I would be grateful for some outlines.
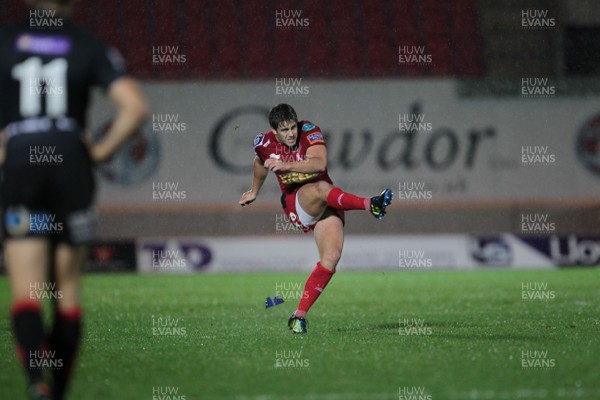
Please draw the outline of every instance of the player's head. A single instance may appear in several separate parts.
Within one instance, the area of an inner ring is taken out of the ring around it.
[[[288,104],[282,103],[270,109],[268,117],[270,126],[275,130],[277,129],[281,123],[292,121],[297,123],[297,115],[293,107]]]
[[[294,146],[296,144],[298,131],[297,126],[297,115],[292,106],[283,103],[275,106],[269,112],[269,123],[280,143],[290,146]]]

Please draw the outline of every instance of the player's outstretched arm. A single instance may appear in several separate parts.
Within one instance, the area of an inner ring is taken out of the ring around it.
[[[257,157],[255,157],[254,162],[253,174],[252,189],[244,193],[239,201],[240,206],[245,206],[249,205],[256,200],[257,196],[261,189],[268,174],[268,169],[266,169],[261,160]]]
[[[134,135],[147,117],[148,113],[148,106],[140,89],[134,79],[127,77],[123,77],[114,81],[110,86],[108,92],[109,97],[117,107],[117,116],[103,140],[98,143],[91,146],[90,153],[93,161],[98,163],[107,161]]]
[[[284,162],[277,159],[269,159],[265,161],[265,167],[274,172],[283,171],[288,171],[302,173],[317,173],[325,171],[327,167],[327,150],[325,146],[321,145],[318,145],[309,147],[306,153],[304,161]]]

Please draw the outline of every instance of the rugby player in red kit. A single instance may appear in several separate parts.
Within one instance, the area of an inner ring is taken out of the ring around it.
[[[346,192],[334,186],[327,172],[327,150],[322,132],[319,127],[306,120],[299,121],[295,111],[289,104],[279,104],[269,111],[269,123],[272,129],[268,132],[256,136],[254,143],[255,154],[252,186],[251,190],[244,193],[239,201],[239,205],[246,206],[255,201],[266,178],[269,170],[276,174],[282,192],[281,203],[290,221],[307,232],[313,230],[320,258],[306,282],[303,294],[296,310],[289,319],[288,326],[295,333],[306,333],[307,329],[306,314],[324,289],[335,272],[343,247],[344,210],[368,210],[375,218],[380,219],[385,215],[385,210],[393,198],[393,192],[388,187],[378,196],[363,198]]]

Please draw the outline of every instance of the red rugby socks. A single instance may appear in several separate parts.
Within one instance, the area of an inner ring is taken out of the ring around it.
[[[305,285],[302,297],[296,310],[295,315],[299,317],[304,318],[306,314],[325,288],[335,272],[327,269],[318,262],[316,266],[308,278]]]
[[[342,191],[340,188],[334,187],[330,191],[327,197],[327,205],[335,209],[348,210],[365,210],[369,209],[370,205],[370,198],[359,197],[355,195]]]
[[[50,344],[51,348],[54,352],[55,358],[62,364],[62,368],[55,368],[52,370],[54,383],[53,394],[55,399],[62,399],[66,392],[73,368],[80,342],[81,336],[81,309],[78,307],[67,310],[55,310],[53,330],[50,337]]]
[[[42,312],[41,304],[37,301],[31,300],[21,300],[14,303],[11,310],[11,318],[17,346],[17,354],[27,373],[28,378],[30,385],[43,381],[43,370],[45,354],[44,339],[44,332],[41,312]]]

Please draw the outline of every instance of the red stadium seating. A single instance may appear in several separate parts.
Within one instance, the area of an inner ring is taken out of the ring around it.
[[[366,39],[365,52],[365,73],[369,75],[384,76],[393,74],[397,69],[397,46],[392,42],[393,35],[390,28],[391,22],[389,15],[389,11],[380,7],[377,3],[371,2],[364,2],[360,10],[360,14],[365,22],[365,34],[362,36]]]
[[[243,55],[241,44],[241,33],[240,26],[241,18],[236,0],[222,0],[214,2],[212,31],[214,31],[215,49],[214,57],[216,61],[216,73],[219,77],[228,78],[241,77],[242,73],[242,68],[240,60]]]
[[[334,47],[333,57],[331,61],[335,67],[334,72],[334,76],[351,77],[355,77],[362,76],[364,72],[363,63],[365,61],[363,44],[364,40],[361,34],[364,30],[363,22],[359,17],[359,11],[356,7],[348,6],[348,2],[343,0],[335,0],[330,2],[330,8],[329,12],[331,16],[329,24],[330,28],[329,37]]]
[[[265,78],[273,76],[273,63],[274,45],[273,41],[268,39],[273,37],[274,29],[274,13],[269,6],[267,2],[246,2],[242,1],[240,7],[242,17],[241,26],[241,32],[242,48],[247,50],[239,59],[243,72],[244,78]]]
[[[163,65],[154,65],[154,71],[153,76],[156,76],[158,72],[163,79],[177,79],[183,74],[187,65],[187,39],[181,33],[180,26],[184,23],[183,18],[180,18],[181,4],[178,2],[170,2],[158,1],[154,3],[152,21],[154,26],[152,30],[154,39],[151,43],[156,46],[166,46],[170,48],[180,61],[184,60],[183,56],[185,56],[185,62],[170,63]]]
[[[202,2],[195,0],[185,0],[183,3],[183,12],[185,25],[179,28],[182,32],[182,36],[186,42],[187,60],[186,70],[190,78],[206,78],[211,75],[212,67],[212,52],[213,38],[211,25],[209,19],[211,9],[207,9],[207,5]]]
[[[111,2],[111,4],[120,4],[113,8],[111,15],[106,21],[110,21],[119,18],[120,14],[123,13],[124,33],[125,40],[121,42],[124,47],[121,48],[125,56],[128,65],[133,74],[142,78],[147,78],[152,76],[152,48],[155,42],[152,36],[152,32],[149,25],[152,15],[151,10],[147,8],[145,0],[129,0],[126,2]],[[114,24],[107,24],[110,29],[115,30]],[[104,6],[99,4],[95,4],[99,8]],[[102,20],[97,22],[101,24]]]
[[[181,0],[174,2],[150,0],[104,0],[77,3],[73,20],[99,35],[107,43],[118,47],[124,54],[133,74],[144,79],[260,79],[278,77],[302,77],[335,78],[409,76],[476,77],[485,73],[481,34],[478,23],[476,0],[328,0],[279,0],[275,2],[267,0]],[[430,65],[399,65],[398,60],[398,46],[424,46],[433,59]],[[178,47],[178,54],[186,56],[185,64],[155,64],[152,59],[153,45]],[[309,26],[300,28],[282,28],[275,25],[277,10],[301,11],[301,18],[308,18]],[[27,10],[23,0],[6,0],[0,10],[0,23],[26,18]]]
[[[294,0],[282,0],[269,3],[268,11],[269,17],[267,24],[274,26],[274,30],[271,36],[266,38],[274,43],[272,56],[273,60],[274,72],[276,77],[288,77],[303,76],[304,66],[304,59],[303,48],[306,41],[306,32],[307,28],[299,27],[291,27],[275,26],[276,12],[289,12],[290,10],[302,12],[301,18],[305,18],[305,10],[299,9]]]
[[[482,39],[479,33],[477,20],[478,20],[477,12],[473,0],[454,0],[452,5],[453,25],[454,26],[452,39],[455,56],[456,61],[462,76],[471,77],[482,76],[484,73],[484,61],[482,49]]]

